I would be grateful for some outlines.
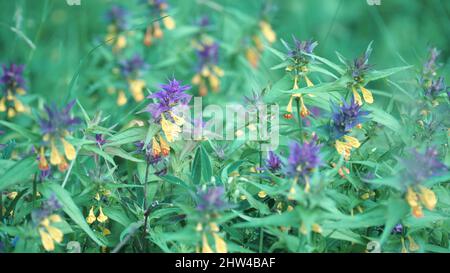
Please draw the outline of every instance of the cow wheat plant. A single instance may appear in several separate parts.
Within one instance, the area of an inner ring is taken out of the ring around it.
[[[168,0],[130,1],[81,1],[79,6],[53,1],[23,1],[2,2],[0,41],[2,70],[0,74],[0,252],[58,252],[67,253],[150,252],[227,253],[321,252],[450,252],[450,193],[449,189],[450,89],[446,86],[448,34],[423,31],[403,43],[395,34],[404,35],[405,30],[391,29],[386,13],[394,4],[384,2],[378,7],[359,2],[326,1],[329,7],[323,16],[318,1],[172,1]],[[426,13],[432,8],[450,10],[447,2],[430,1],[427,8],[405,1],[393,1],[398,5],[410,5]],[[370,34],[350,24],[355,22],[375,24]],[[307,12],[317,13],[317,18],[308,17]]]

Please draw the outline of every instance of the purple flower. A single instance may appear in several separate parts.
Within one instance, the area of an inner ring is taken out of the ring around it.
[[[352,78],[353,77],[357,82],[361,81],[364,76],[364,74],[368,72],[372,66],[368,63],[368,60],[372,52],[372,48],[370,44],[366,51],[359,57],[353,60],[352,64],[349,66]]]
[[[276,172],[281,169],[282,165],[283,165],[278,155],[273,152],[274,151],[269,151],[268,156],[266,160],[266,168],[272,172]]]
[[[106,17],[108,23],[113,25],[117,27],[117,31],[123,31],[127,29],[128,27],[128,18],[129,14],[127,10],[123,7],[118,5],[113,5],[110,10],[107,12]]]
[[[148,69],[149,66],[143,59],[139,54],[135,54],[132,58],[125,60],[121,61],[119,64],[122,75],[127,78],[131,76],[133,77],[137,77],[144,70]]]
[[[151,144],[148,144],[148,145],[144,147],[145,144],[144,141],[139,141],[134,143],[135,147],[136,145],[136,152],[144,155],[147,163],[155,167],[161,162],[163,161],[163,157],[160,155],[154,155],[153,150],[153,148]]]
[[[392,230],[391,233],[394,234],[401,234],[403,231],[403,225],[399,223],[400,224],[396,224]]]
[[[170,111],[179,104],[187,105],[192,97],[184,92],[192,88],[188,85],[181,85],[181,83],[175,79],[171,79],[173,80],[169,80],[169,84],[164,84],[160,85],[161,90],[147,97],[148,98],[155,98],[158,102],[147,105],[146,111],[150,113],[155,122],[159,121],[163,113]]]
[[[95,137],[97,145],[100,146],[104,145],[107,142],[104,138],[102,134],[96,134]]]
[[[290,143],[290,154],[288,159],[288,163],[286,172],[289,177],[301,177],[305,178],[311,174],[313,170],[321,165],[320,150],[321,145],[317,145],[317,136],[314,136],[309,142],[305,142],[301,145],[296,142]]]
[[[81,123],[81,119],[72,117],[70,112],[73,107],[75,103],[75,100],[73,100],[65,107],[59,110],[54,103],[50,106],[46,105],[45,108],[47,116],[46,118],[40,118],[40,124],[41,130],[44,135],[48,134],[59,137],[63,137],[67,132],[72,132],[75,126]]]
[[[302,41],[296,39],[298,38],[294,37],[293,36],[294,46],[293,48],[292,48],[288,46],[288,57],[292,58],[296,60],[301,60],[299,61],[308,63],[308,56],[304,55],[307,54],[312,54],[315,48],[318,44],[318,42],[311,39],[310,40]]]
[[[9,64],[11,65],[8,68],[6,65],[2,65],[3,73],[0,79],[0,83],[4,85],[4,90],[10,90],[15,91],[16,88],[25,88],[25,81],[23,77],[24,65]]]
[[[440,76],[437,80],[432,80],[430,85],[429,86],[425,88],[425,95],[433,99],[437,97],[442,91],[447,91],[448,89],[444,81],[444,77]]]
[[[210,187],[207,189],[199,192],[198,195],[198,201],[197,208],[198,210],[203,212],[214,211],[220,211],[230,207],[230,206],[224,199],[225,195],[224,197],[225,190],[223,186],[219,186],[215,187]]]
[[[202,43],[200,47],[201,48],[197,50],[197,56],[199,61],[198,68],[199,72],[205,66],[211,65],[215,65],[218,63],[218,59],[219,53],[218,51],[219,47],[217,42],[212,42],[214,43]]]
[[[429,51],[429,57],[427,61],[425,62],[423,66],[423,70],[422,74],[425,75],[431,75],[435,73],[437,64],[436,65],[436,61],[439,55],[440,55],[440,51],[436,48],[431,48]]]
[[[33,210],[31,214],[32,219],[33,221],[36,225],[38,224],[44,219],[52,214],[56,211],[61,209],[63,207],[62,206],[59,202],[54,194],[52,194],[47,200],[43,202],[41,208]]]
[[[198,21],[198,26],[202,28],[205,28],[209,26],[210,22],[210,20],[208,16],[206,15],[202,16]]]
[[[361,111],[361,106],[356,103],[353,96],[349,105],[343,98],[341,107],[331,102],[332,115],[332,119],[331,132],[333,138],[337,139],[350,132],[352,128],[362,123],[366,120],[365,117],[370,113],[367,111]]]
[[[423,154],[414,149],[409,152],[408,156],[399,160],[405,168],[403,175],[404,177],[403,181],[409,184],[418,184],[425,181],[430,178],[436,176],[441,175],[449,170],[447,166],[438,159],[438,151],[434,148],[427,148]]]

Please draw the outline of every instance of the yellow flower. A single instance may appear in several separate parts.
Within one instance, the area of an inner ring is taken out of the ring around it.
[[[99,207],[99,214],[97,218],[97,221],[101,223],[102,223],[108,220],[108,217],[103,213],[102,208],[103,207]]]
[[[335,145],[335,147],[338,153],[342,155],[343,155],[345,160],[349,160],[351,151],[354,148],[358,148],[360,147],[360,143],[359,140],[353,137],[349,136],[344,136],[344,139],[345,141],[336,140]]]
[[[312,231],[316,233],[322,233],[322,229],[320,225],[315,223],[312,225]]]
[[[94,207],[90,207],[92,208],[90,209],[88,217],[86,219],[87,223],[90,224],[94,223],[96,219],[95,215],[93,209],[94,211]]]
[[[165,134],[166,138],[169,142],[173,142],[176,137],[178,137],[179,133],[181,132],[181,128],[177,125],[169,121],[162,115],[161,118],[161,125],[162,129]]]
[[[263,35],[267,40],[270,44],[271,43],[275,42],[276,38],[276,34],[273,30],[271,26],[268,22],[264,21],[261,21],[259,25],[260,25],[261,31]]]
[[[361,91],[365,102],[369,104],[372,104],[374,100],[373,101],[373,96],[371,91],[362,86],[359,87]],[[354,98],[355,102],[359,105],[362,105],[362,101],[361,97],[354,86],[352,86],[352,91]]]
[[[265,198],[267,195],[268,194],[264,191],[260,191],[258,194],[259,198]]]
[[[168,30],[171,30],[175,28],[176,26],[176,24],[174,20],[171,16],[167,16],[163,18],[163,23]],[[163,16],[165,16],[164,14]]]
[[[54,242],[61,243],[63,239],[63,232],[59,229],[50,225],[53,223],[60,222],[61,218],[57,215],[50,215],[50,216],[42,220],[39,226],[39,232],[44,249],[48,251],[52,251],[56,248]]]
[[[166,141],[160,136],[159,137],[160,145],[162,154],[165,156],[168,156],[170,152],[170,147]]]
[[[207,238],[206,233],[203,233],[202,238],[202,253],[213,253],[213,251],[209,245]]]
[[[76,152],[74,146],[68,142],[63,138],[61,138],[61,142],[63,143],[64,150],[66,157],[69,160],[71,160],[75,159],[76,155]]]
[[[122,106],[126,104],[127,103],[127,99],[125,94],[123,90],[119,91],[119,94],[117,100],[117,104],[118,106]]]
[[[152,153],[154,157],[156,157],[160,155],[161,153],[161,148],[158,142],[155,137],[153,137],[152,142]]]
[[[51,152],[50,161],[52,165],[57,165],[61,163],[61,155],[60,155],[58,150],[53,140],[51,140]]]
[[[259,55],[255,49],[253,48],[248,48],[246,51],[246,58],[250,64],[253,68],[257,68],[259,63]]]
[[[8,199],[13,200],[17,197],[18,193],[19,192],[14,191],[7,194]]]
[[[129,85],[130,91],[135,101],[139,102],[143,100],[144,99],[144,95],[143,90],[146,84],[144,80],[140,80],[138,79],[136,80],[129,80]]]
[[[219,253],[227,253],[227,245],[225,241],[216,233],[213,233],[213,235],[215,242],[216,252]]]
[[[427,209],[432,210],[434,209],[437,203],[437,199],[434,192],[426,187],[420,186],[420,192],[419,197],[421,202]]]

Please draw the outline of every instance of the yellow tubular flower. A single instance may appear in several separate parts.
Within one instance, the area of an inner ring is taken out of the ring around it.
[[[367,89],[361,86],[360,88],[363,95],[364,100],[369,104],[372,104],[373,102],[373,96],[371,92]]]
[[[17,112],[23,112],[25,111],[25,107],[23,106],[22,102],[21,102],[16,98],[14,98],[14,105],[16,106],[14,106]]]
[[[316,233],[320,233],[318,234],[322,233],[322,229],[320,225],[315,223],[312,225],[312,231]]]
[[[74,146],[67,141],[63,138],[60,139],[63,144],[64,150],[66,157],[69,160],[71,160],[75,159],[76,156],[76,152]]]
[[[118,51],[126,47],[127,43],[126,37],[123,35],[119,35],[121,36],[118,36],[115,46],[114,50],[117,51]]]
[[[348,136],[344,136],[345,141],[352,147],[357,148],[361,147],[360,146],[360,144],[359,140],[354,137]]]
[[[170,152],[170,147],[166,141],[160,136],[159,137],[160,145],[162,154],[165,156],[168,156]]]
[[[212,74],[209,77],[209,83],[213,91],[217,92],[218,90],[219,92],[220,86],[220,81],[216,75]]]
[[[171,30],[175,28],[176,26],[176,24],[174,20],[171,16],[167,16],[163,18],[163,23],[165,27],[169,30]],[[163,16],[165,16],[164,14]]]
[[[360,96],[359,94],[353,86],[352,89],[352,90],[355,102],[359,105],[362,105],[362,101]]]
[[[303,118],[307,117],[310,113],[306,106],[305,107],[304,101],[302,96],[300,96],[300,114],[302,118]]]
[[[45,231],[43,229],[39,229],[39,233],[41,238],[41,241],[43,246],[46,251],[52,251],[56,248],[55,247],[53,240],[49,234]]]
[[[58,166],[59,171],[61,172],[65,172],[68,168],[68,164],[66,160],[65,161],[64,157],[61,157],[61,162]]]
[[[117,104],[118,106],[122,106],[126,104],[127,103],[127,99],[125,94],[123,90],[119,91],[119,94],[117,100]]]
[[[162,129],[165,134],[166,138],[169,142],[173,142],[174,141],[174,137],[175,139],[181,131],[180,127],[165,119],[166,118],[162,115],[161,121],[161,125]]]
[[[219,253],[227,253],[227,245],[225,241],[216,233],[213,233],[213,235],[215,242],[216,252]]]
[[[212,68],[214,72],[218,77],[222,77],[224,76],[224,72],[221,68],[217,66],[213,66],[213,68]]]
[[[9,108],[7,114],[8,118],[13,118],[16,114],[16,112],[13,108]]]
[[[60,155],[58,150],[53,140],[51,140],[51,152],[50,161],[52,165],[58,165],[60,164],[62,160],[61,159],[61,155]]]
[[[129,87],[132,95],[135,100],[135,101],[139,102],[143,100],[144,99],[144,95],[143,90],[146,84],[144,80],[139,80],[129,80]]]
[[[420,200],[425,207],[430,210],[433,210],[435,207],[437,203],[437,199],[434,192],[426,187],[420,186],[420,192],[419,196]]]
[[[5,112],[6,110],[6,106],[5,99],[4,97],[0,99],[0,112]]]
[[[95,208],[91,207],[91,209],[90,209],[88,217],[87,216],[86,220],[88,224],[93,224],[91,223],[95,222],[96,218],[93,210]]]
[[[268,195],[267,194],[265,191],[261,191],[258,193],[258,197],[260,198],[264,198]]]
[[[257,68],[259,63],[259,55],[254,48],[248,48],[246,51],[246,58],[250,64],[253,68]]]
[[[152,142],[152,153],[154,157],[156,157],[160,155],[161,153],[161,148],[158,142],[155,137],[153,137]]]
[[[155,22],[154,25],[154,29],[153,36],[157,39],[159,39],[163,37],[163,33],[160,26],[158,22]]]
[[[176,125],[181,126],[182,126],[185,122],[184,118],[180,117],[176,115],[171,111],[169,113],[172,118],[174,121]]]
[[[213,253],[213,251],[209,245],[206,234],[204,233],[203,232],[202,239],[202,253]]]
[[[273,30],[271,26],[268,22],[264,21],[261,21],[259,25],[260,25],[261,31],[262,33],[269,43],[271,43],[275,42],[276,38],[276,34]]]
[[[97,218],[97,221],[101,223],[102,223],[108,220],[108,217],[103,213],[102,208],[103,207],[99,207],[99,214]]]
[[[196,73],[192,79],[192,84],[197,85],[199,85],[201,80],[201,78],[200,74],[197,73],[197,75]]]
[[[307,85],[307,87],[313,87],[314,85],[309,78],[305,75],[304,77]]]

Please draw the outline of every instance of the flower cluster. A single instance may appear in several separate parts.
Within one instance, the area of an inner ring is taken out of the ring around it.
[[[273,151],[269,151],[266,161],[266,168],[270,171],[274,173],[278,171],[282,168],[283,164],[281,161],[280,157],[275,153]]]
[[[205,214],[205,223],[199,222],[196,229],[201,235],[202,241],[202,246],[201,253],[212,253],[214,252],[221,253],[227,253],[227,244],[219,234],[219,227],[215,222],[211,220],[212,214],[219,212],[231,207],[229,203],[225,199],[225,190],[223,186],[213,186],[211,187],[202,189],[198,192],[197,197],[198,202],[197,205],[197,210]],[[213,249],[210,245],[208,241],[209,236],[213,237],[215,244],[215,251]],[[199,248],[196,252],[200,252]]]
[[[260,57],[264,50],[264,45],[263,40],[267,41],[267,43],[271,44],[275,42],[277,36],[270,23],[268,17],[271,7],[268,5],[266,5],[259,20],[257,31],[251,37],[249,44],[246,48],[246,57],[250,64],[253,68],[257,68],[259,64]]]
[[[440,175],[448,171],[448,169],[446,165],[439,161],[437,151],[433,148],[427,148],[424,153],[421,153],[416,150],[412,150],[408,156],[400,161],[405,168],[403,175],[403,180],[407,189],[406,198],[407,201],[412,210],[412,214],[416,217],[422,217],[423,215],[422,205],[431,211],[436,207],[437,199],[433,191],[421,184],[428,179],[435,176]]]
[[[358,105],[362,105],[362,101],[360,96],[357,90],[360,90],[366,103],[371,104],[374,102],[372,92],[365,88],[365,76],[370,70],[372,66],[368,62],[370,56],[372,52],[372,48],[370,44],[366,51],[359,57],[355,59],[351,63],[347,65],[349,75],[352,79],[348,84],[348,86],[351,90],[353,94],[354,99]]]
[[[168,84],[161,84],[161,90],[147,97],[152,98],[157,100],[157,102],[149,104],[145,110],[150,113],[154,122],[160,125],[167,142],[173,142],[176,137],[178,136],[181,131],[181,127],[185,122],[180,109],[186,106],[192,97],[184,92],[190,89],[190,85],[182,85],[175,79],[171,79]],[[161,154],[168,155],[170,150],[170,146],[166,142],[162,136],[157,134],[152,140],[152,147],[153,155],[157,156]]]
[[[105,41],[113,43],[113,50],[116,52],[121,50],[125,48],[127,44],[127,40],[125,32],[128,28],[129,24],[129,14],[127,10],[123,7],[118,5],[114,5],[106,14],[106,19],[108,23],[108,32]]]
[[[198,61],[197,68],[197,72],[192,79],[192,84],[199,86],[199,96],[205,96],[208,92],[208,82],[211,89],[215,92],[219,91],[220,87],[220,80],[219,78],[223,77],[224,73],[222,69],[218,67],[219,51],[219,47],[218,43],[210,39],[205,39],[198,44],[197,45],[197,55]]]
[[[170,152],[170,147],[163,137],[159,136],[157,137],[153,137],[151,142],[149,144],[145,145],[144,141],[140,141],[135,143],[136,148],[138,153],[143,154],[147,163],[152,166],[155,170],[155,175],[165,175],[167,171],[167,167],[164,163],[164,157],[169,156]]]
[[[449,87],[446,86],[445,81],[443,76],[438,76],[437,71],[439,66],[436,62],[441,52],[435,48],[431,48],[430,51],[428,60],[425,63],[423,67],[422,73],[419,78],[419,84],[423,87],[425,97],[435,101],[439,95],[444,92],[448,93]]]
[[[322,164],[320,153],[321,145],[317,143],[318,139],[315,134],[309,142],[305,142],[301,145],[296,142],[290,143],[290,152],[286,168],[286,175],[289,177],[294,178],[294,182],[291,188],[291,193],[295,193],[295,189],[294,187],[298,180],[301,180],[301,182],[305,183],[305,191],[309,191],[310,186],[309,182],[309,178],[313,171],[317,168]]]
[[[309,64],[313,58],[306,54],[313,54],[313,50],[319,44],[315,41],[311,40],[304,41],[300,41],[293,37],[294,41],[294,47],[284,44],[288,51],[287,55],[291,63],[286,67],[286,71],[292,73],[294,78],[293,90],[299,89],[299,85],[298,83],[300,78],[304,79],[307,87],[312,87],[314,85],[307,75],[309,72],[308,64]],[[287,113],[283,116],[287,119],[292,119],[292,105],[294,98],[298,100],[299,105],[300,109],[299,111],[302,118],[306,117],[311,113],[305,105],[304,100],[302,94],[294,94],[290,98],[289,102],[287,106],[286,111]]]
[[[2,90],[0,94],[0,112],[6,112],[8,117],[8,118],[12,118],[18,113],[24,112],[27,110],[26,108],[18,97],[26,93],[25,88],[25,81],[23,75],[24,65],[11,64],[9,67],[5,65],[2,66],[3,73],[0,79],[0,84]]]
[[[348,135],[354,127],[361,127],[361,124],[366,120],[366,116],[370,113],[369,112],[361,110],[361,105],[357,104],[353,98],[352,98],[349,105],[344,99],[341,103],[341,107],[331,102],[332,114],[332,119],[331,123],[330,132],[331,136],[336,140],[335,145],[336,149],[339,154],[343,155],[347,161],[350,157],[350,153],[353,148],[357,148],[360,146],[360,142],[354,137]],[[338,140],[342,138],[344,140]]]
[[[173,18],[167,14],[168,7],[169,7],[166,0],[142,0],[142,2],[146,4],[149,11],[149,15],[153,18],[157,19],[158,18],[162,18],[163,24],[166,29],[171,30],[175,28],[176,26],[175,22]],[[151,46],[153,43],[153,39],[161,39],[163,36],[163,31],[160,24],[159,20],[157,20],[148,25],[144,37],[144,44],[147,46]]]
[[[120,61],[119,64],[121,75],[127,80],[130,92],[135,101],[138,102],[142,101],[144,98],[144,90],[146,83],[142,78],[142,72],[148,69],[148,65],[140,55],[136,54],[132,58]],[[126,96],[124,91],[120,90],[118,95],[117,102],[119,106],[126,104],[128,100]]]
[[[59,110],[54,104],[50,106],[45,106],[46,116],[40,119],[40,125],[43,138],[43,144],[40,148],[39,155],[39,168],[43,174],[43,176],[47,176],[50,168],[46,158],[45,149],[50,147],[50,161],[51,165],[58,165],[58,169],[63,172],[68,168],[68,164],[66,160],[74,160],[76,153],[74,146],[66,139],[70,136],[76,125],[80,124],[80,119],[71,116],[70,112],[75,102],[74,100],[65,107]],[[61,154],[61,147],[63,152]]]
[[[56,228],[54,224],[62,221],[60,216],[54,212],[62,208],[62,206],[54,195],[52,195],[43,203],[41,208],[37,209],[32,212],[32,218],[33,222],[37,225],[42,244],[46,251],[53,251],[55,248],[55,243],[61,243],[63,239],[63,233],[57,226]]]

